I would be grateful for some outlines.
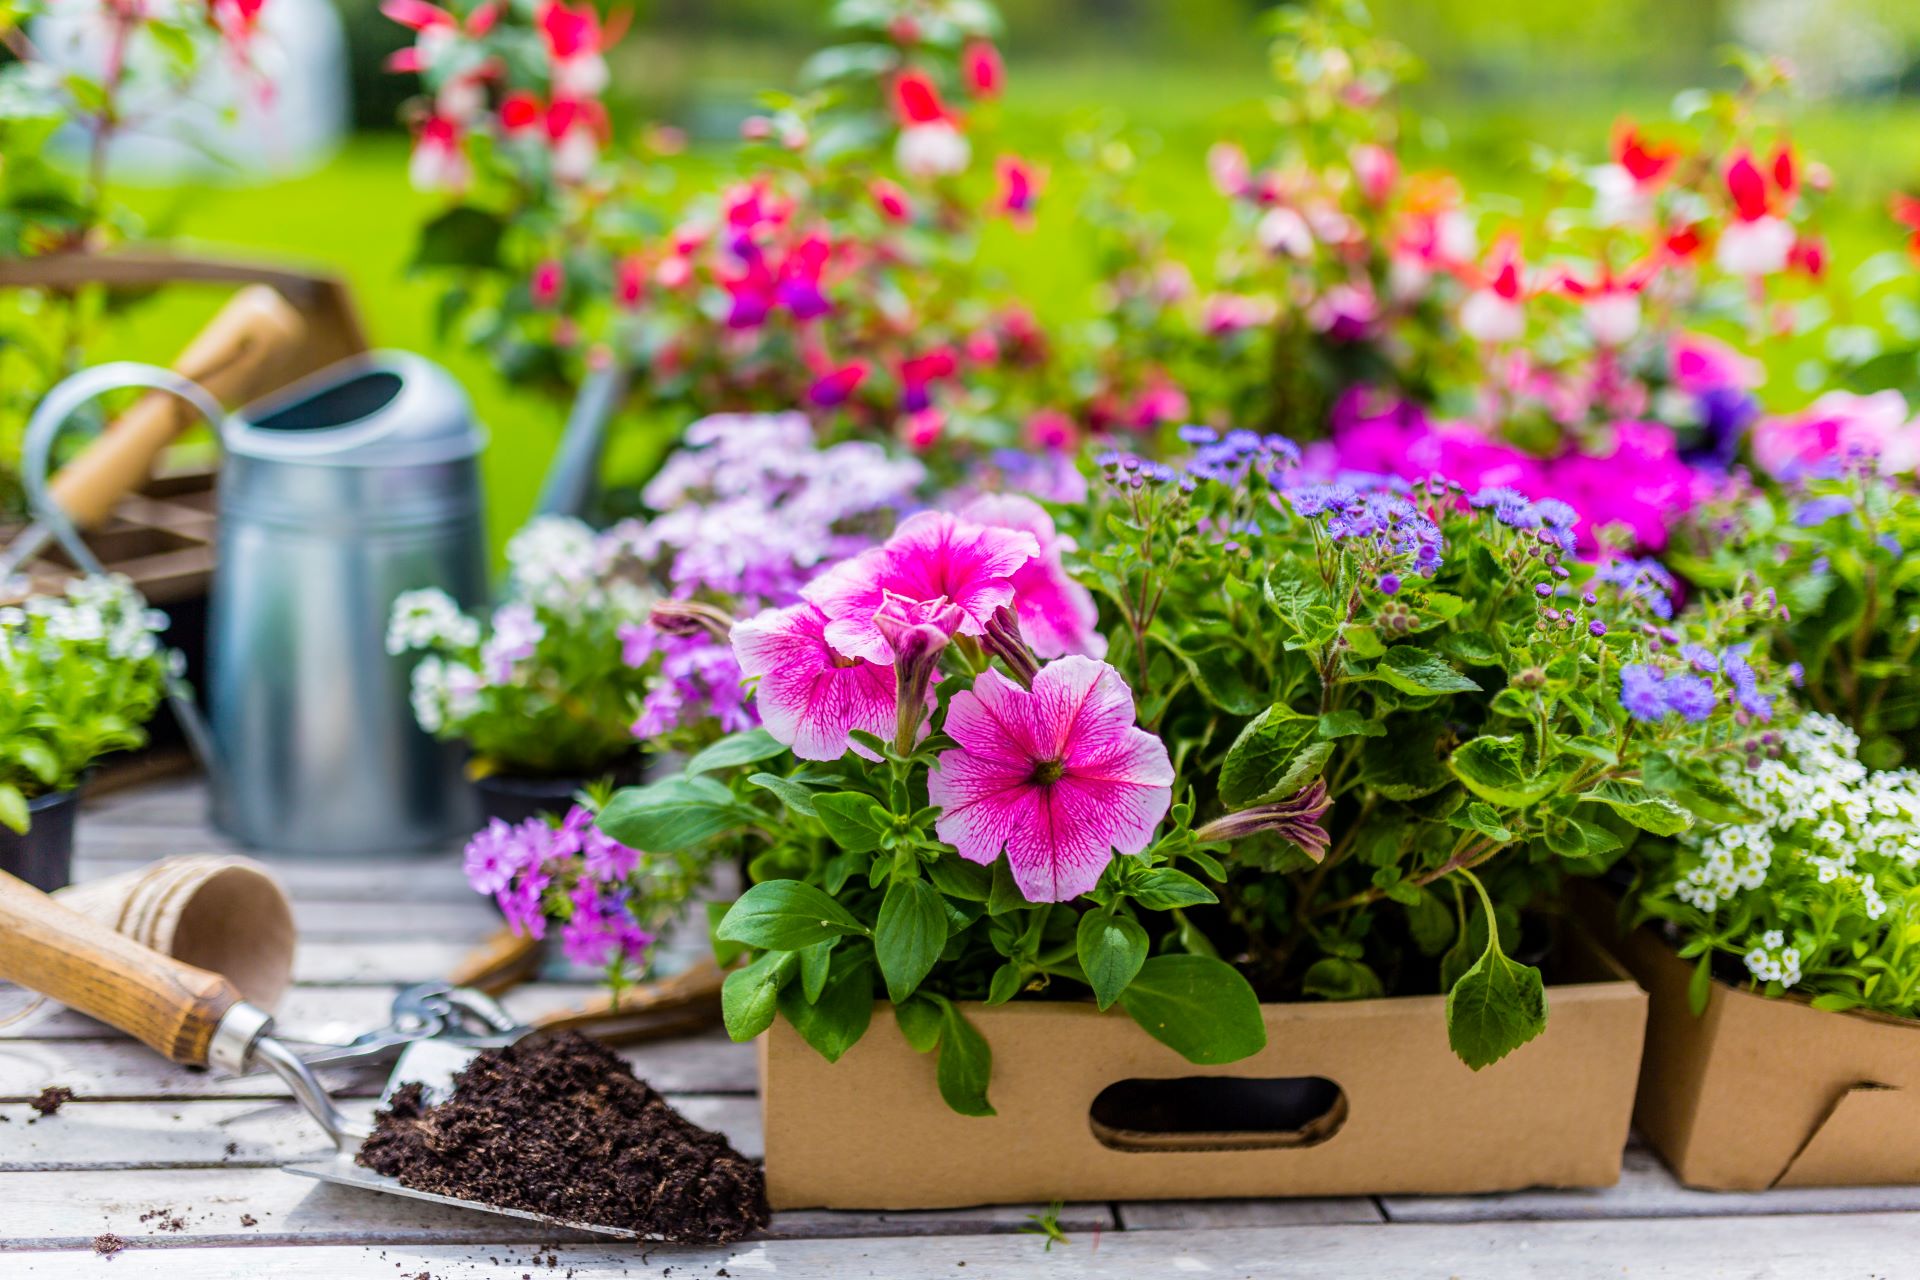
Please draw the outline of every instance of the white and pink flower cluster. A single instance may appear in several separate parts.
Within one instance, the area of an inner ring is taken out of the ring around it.
[[[857,731],[890,740],[904,753],[928,731],[938,665],[952,647],[975,673],[971,688],[952,697],[941,730],[957,745],[939,754],[929,773],[929,800],[943,809],[935,830],[970,860],[987,866],[1005,850],[1015,882],[1030,902],[1064,901],[1092,889],[1114,853],[1143,852],[1170,805],[1173,770],[1162,741],[1136,726],[1132,692],[1117,670],[1098,659],[1105,649],[1091,595],[1065,572],[1061,554],[1072,548],[1043,509],[1025,497],[989,494],[952,513],[929,510],[908,518],[885,544],[830,566],[803,588],[801,602],[735,624],[731,641],[743,673],[759,681],[755,697],[764,727],[802,759],[822,761],[875,753],[852,736]],[[1012,678],[985,663],[1000,657]]]

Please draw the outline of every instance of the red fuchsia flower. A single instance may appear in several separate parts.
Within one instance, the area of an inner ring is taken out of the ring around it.
[[[867,376],[870,367],[866,361],[855,360],[821,374],[811,385],[807,394],[808,402],[819,408],[833,408],[845,403]]]
[[[1642,317],[1641,294],[1649,278],[1649,269],[1639,265],[1622,275],[1616,275],[1610,264],[1602,262],[1594,280],[1585,281],[1571,271],[1563,273],[1559,282],[1560,291],[1581,304],[1587,327],[1596,342],[1604,347],[1619,348],[1631,341],[1639,331]]]
[[[1768,167],[1774,185],[1785,198],[1791,199],[1798,187],[1798,168],[1796,159],[1791,143],[1783,139],[1777,145]]]
[[[1828,259],[1827,247],[1823,238],[1812,235],[1804,235],[1796,238],[1788,258],[1788,267],[1818,281],[1824,277]]]
[[[1391,196],[1399,176],[1399,163],[1393,152],[1378,143],[1364,142],[1355,145],[1349,152],[1349,161],[1363,198],[1369,203],[1377,206],[1385,204]]]
[[[1023,227],[1031,226],[1033,213],[1043,182],[1040,173],[1016,156],[1007,155],[999,158],[996,165],[999,188],[995,208]]]
[[[462,147],[462,137],[459,125],[450,119],[433,115],[422,122],[418,128],[409,162],[409,181],[414,188],[423,192],[440,191],[457,192],[464,189],[470,179],[471,172]]]
[[[896,75],[892,85],[893,110],[900,127],[894,158],[902,171],[916,178],[936,178],[964,171],[971,159],[971,150],[956,121],[941,99],[936,84],[925,72],[910,68]]]
[[[428,69],[462,34],[476,40],[492,30],[499,16],[500,5],[490,3],[477,6],[463,24],[448,10],[422,0],[384,0],[379,11],[391,20],[416,33],[416,43],[409,48],[396,51],[388,60],[387,67],[396,72],[419,73]],[[241,4],[251,3],[256,13],[262,0],[235,0]]]
[[[908,413],[917,413],[931,407],[931,387],[936,382],[954,376],[958,368],[958,362],[952,348],[940,346],[922,354],[904,359],[899,365],[899,374],[902,385],[902,407]]]
[[[906,414],[901,418],[898,429],[899,440],[908,448],[917,453],[931,449],[945,433],[947,420],[945,415],[938,407],[928,407]]]
[[[1889,208],[1892,218],[1909,231],[1908,248],[1910,256],[1920,263],[1920,196],[1901,193],[1891,199]]]
[[[250,44],[258,29],[260,15],[266,0],[208,0],[209,16],[225,42],[234,53],[244,59]]]
[[[626,309],[635,309],[644,295],[647,282],[647,265],[643,258],[635,254],[631,254],[621,259],[616,269],[615,298],[619,305]]]
[[[549,104],[545,116],[545,131],[551,147],[551,159],[554,176],[562,182],[577,182],[585,178],[597,159],[607,124],[605,109],[600,103],[587,99],[560,98]]]
[[[869,185],[869,193],[876,207],[887,220],[895,222],[905,222],[911,220],[913,211],[909,195],[897,184],[882,178],[875,178]]]
[[[1704,244],[1700,225],[1695,223],[1678,225],[1667,233],[1662,246],[1665,253],[1674,260],[1684,260],[1694,257]]]
[[[1204,304],[1202,321],[1205,332],[1212,337],[1226,336],[1266,324],[1277,315],[1277,305],[1272,298],[1222,292],[1210,295]]]
[[[832,306],[822,287],[822,277],[832,250],[825,237],[815,234],[805,237],[788,250],[780,265],[775,290],[776,299],[798,320],[804,322],[818,318],[831,310]]]
[[[1190,402],[1184,391],[1167,379],[1163,373],[1155,372],[1149,376],[1148,383],[1135,400],[1130,412],[1126,416],[1128,424],[1140,430],[1150,430],[1167,423],[1185,419],[1189,416]]]
[[[1638,187],[1656,188],[1674,168],[1679,158],[1679,148],[1671,143],[1648,142],[1632,121],[1622,120],[1615,125],[1613,137],[1613,160]]]
[[[940,123],[952,124],[952,117],[941,99],[937,86],[929,75],[916,69],[910,69],[899,72],[892,84],[892,104],[898,124],[902,128]]]
[[[1459,320],[1462,329],[1477,341],[1488,343],[1514,343],[1524,337],[1526,329],[1525,288],[1522,263],[1517,239],[1508,234],[1497,241],[1480,276],[1481,284],[1462,304]]]
[[[952,618],[959,633],[979,636],[996,608],[1014,603],[1013,574],[1040,552],[1038,541],[1031,533],[981,526],[945,512],[924,511],[906,519],[885,544],[829,568],[802,588],[802,597],[826,616],[825,640],[841,653],[878,662],[891,662],[892,652],[874,618],[890,600],[942,609],[949,604],[958,606],[958,615],[939,613],[940,618]]]
[[[564,268],[558,260],[549,259],[541,262],[535,268],[529,281],[529,292],[534,305],[541,307],[550,307],[558,301],[565,283]]]
[[[987,494],[975,499],[959,511],[960,518],[991,527],[1026,532],[1037,541],[1039,553],[1013,572],[1014,606],[1021,631],[1036,655],[1045,660],[1074,654],[1096,658],[1105,656],[1107,639],[1098,630],[1098,610],[1090,592],[1065,571],[1063,555],[1077,549],[1074,540],[1059,533],[1049,513],[1032,499],[1016,494]]]
[[[1263,214],[1255,229],[1255,236],[1262,248],[1272,254],[1303,260],[1311,258],[1314,247],[1314,236],[1306,218],[1292,206],[1278,205]]]
[[[525,90],[513,90],[504,95],[497,110],[502,130],[510,137],[522,135],[543,125],[546,113],[538,97]]]
[[[1064,451],[1072,448],[1078,437],[1078,429],[1072,417],[1058,409],[1041,409],[1030,415],[1023,427],[1023,436],[1029,447],[1050,452]]]
[[[1730,274],[1755,278],[1780,272],[1786,268],[1796,235],[1790,223],[1773,215],[1767,177],[1755,163],[1749,150],[1737,150],[1727,167],[1723,178],[1735,212],[1735,220],[1722,230],[1715,252],[1716,266]]]
[[[550,61],[550,80],[556,97],[595,98],[607,88],[608,70],[602,53],[606,40],[597,14],[589,4],[570,6],[558,0],[547,0],[536,9],[535,21],[545,41]]]
[[[802,603],[736,623],[731,631],[732,652],[744,676],[760,680],[754,697],[763,727],[802,760],[839,760],[849,749],[871,760],[872,753],[849,739],[856,728],[885,738],[895,731],[897,720],[896,677],[891,665],[845,656],[826,641],[827,618],[810,604]]]
[[[997,47],[987,40],[976,39],[967,43],[962,50],[960,58],[962,73],[968,88],[975,97],[989,99],[999,96],[1004,84],[1005,75],[1003,62]]]
[[[952,700],[943,729],[959,745],[941,755],[929,772],[929,801],[942,809],[935,831],[970,861],[989,866],[1004,852],[1021,895],[1031,902],[1064,902],[1094,888],[1115,853],[1143,853],[1169,808],[1174,771],[1161,739],[1137,727],[1131,691],[1116,669],[1087,658],[1067,656],[1039,670],[1029,691],[990,668]]]

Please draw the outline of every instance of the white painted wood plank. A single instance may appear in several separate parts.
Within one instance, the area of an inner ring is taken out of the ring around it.
[[[94,1041],[28,1040],[0,1041],[0,1102],[25,1102],[53,1084],[69,1087],[79,1096],[97,1101],[118,1101],[214,1098],[280,1098],[290,1096],[277,1077],[267,1073],[236,1079],[175,1066],[132,1040],[120,1038]],[[665,1093],[754,1094],[758,1084],[753,1046],[731,1043],[717,1030],[690,1037],[626,1047],[620,1051],[640,1077]],[[331,1089],[343,1097],[377,1096],[384,1084],[385,1070],[356,1069],[326,1071],[325,1079]]]
[[[291,904],[298,936],[304,941],[405,937],[442,939],[472,945],[502,927],[501,917],[487,901],[471,893],[465,900],[387,900],[370,902],[294,897]]]
[[[72,1101],[51,1117],[39,1117],[26,1104],[0,1104],[0,1172],[32,1172],[208,1166],[276,1168],[283,1163],[324,1157],[333,1151],[332,1143],[298,1105],[290,1101],[90,1102]],[[723,1133],[742,1154],[758,1159],[764,1150],[758,1102],[752,1098],[670,1095],[670,1102],[692,1122]],[[370,1099],[344,1101],[341,1109],[352,1119],[366,1124],[376,1104]]]
[[[246,854],[267,866],[293,898],[378,902],[395,900],[465,902],[475,899],[453,858],[443,856],[384,859],[378,861],[268,858],[210,840],[181,837],[149,838],[122,833],[89,831],[83,823],[77,835],[74,880],[82,883],[139,868],[165,857],[193,853]]]
[[[1367,1197],[1336,1198],[1124,1202],[1116,1205],[1120,1227],[1126,1230],[1212,1229],[1374,1223],[1386,1221],[1376,1201]]]
[[[910,1239],[753,1241],[718,1249],[570,1247],[557,1250],[558,1270],[549,1271],[528,1249],[503,1246],[148,1249],[142,1237],[107,1270],[91,1251],[14,1255],[8,1273],[40,1280],[90,1280],[135,1275],[152,1280],[400,1280],[424,1273],[437,1280],[515,1280],[524,1274],[540,1277],[666,1276],[671,1280],[713,1280],[723,1271],[739,1280],[920,1280],[928,1276],[980,1280],[1139,1280],[1143,1277],[1193,1276],[1218,1280],[1424,1280],[1452,1276],[1489,1280],[1854,1280],[1869,1276],[1906,1280],[1920,1272],[1912,1253],[1920,1218],[1892,1214],[1841,1218],[1755,1219],[1738,1224],[1686,1222],[1314,1227],[1127,1232],[1081,1237],[1045,1252],[1035,1237],[1014,1235]]]
[[[1682,1187],[1651,1150],[1636,1145],[1626,1151],[1621,1182],[1612,1188],[1581,1190],[1535,1190],[1476,1196],[1393,1196],[1381,1198],[1388,1218],[1396,1223],[1633,1218],[1717,1217],[1747,1215],[1876,1213],[1891,1211],[1920,1211],[1920,1187],[1793,1188],[1741,1193],[1703,1191]]]
[[[586,1238],[562,1235],[541,1224],[326,1184],[273,1170],[226,1167],[0,1174],[0,1202],[8,1211],[0,1221],[0,1251],[83,1247],[104,1231],[133,1241],[181,1248],[238,1243],[476,1243]],[[1020,1232],[1041,1206],[1007,1207],[911,1214],[803,1213],[776,1215],[770,1234],[805,1238],[899,1236]],[[1064,1208],[1060,1221],[1071,1231],[1112,1234],[1113,1218],[1105,1205]],[[184,1222],[182,1230],[170,1231],[139,1218],[162,1208]],[[257,1219],[251,1228],[239,1221],[243,1212]]]

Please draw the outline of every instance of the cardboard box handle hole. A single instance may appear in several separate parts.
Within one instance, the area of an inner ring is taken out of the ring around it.
[[[1306,1148],[1327,1141],[1345,1125],[1349,1112],[1346,1094],[1336,1082],[1320,1076],[1261,1078],[1204,1076],[1163,1079],[1126,1079],[1105,1087],[1093,1101],[1088,1116],[1094,1137],[1109,1149],[1137,1152],[1180,1152]]]

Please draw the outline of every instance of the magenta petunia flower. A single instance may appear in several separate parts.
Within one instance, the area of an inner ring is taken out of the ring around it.
[[[1063,902],[1093,888],[1115,852],[1140,854],[1169,808],[1174,772],[1160,738],[1137,727],[1131,690],[1114,667],[1072,655],[1043,667],[1028,691],[990,669],[951,701],[943,729],[959,746],[942,754],[929,772],[929,799],[942,808],[936,833],[972,862],[990,865],[1004,848],[1016,883],[1029,902]]]
[[[1068,575],[1061,560],[1064,552],[1076,549],[1073,540],[1058,533],[1050,515],[1037,503],[1027,497],[1010,494],[988,494],[975,499],[960,511],[961,518],[992,527],[1028,532],[1036,539],[1040,552],[1014,572],[1011,579],[1015,594],[1014,604],[1025,640],[1042,660],[1074,654],[1098,658],[1106,653],[1106,637],[1097,630],[1098,610],[1090,592]]]
[[[810,604],[802,603],[736,623],[731,634],[734,655],[744,676],[761,678],[755,698],[764,728],[803,760],[839,760],[850,748],[871,759],[871,753],[851,742],[848,732],[859,729],[890,738],[897,722],[896,675],[891,666],[845,655],[827,641],[827,618]]]
[[[942,512],[920,512],[902,523],[887,543],[831,567],[802,589],[801,595],[826,618],[825,639],[837,653],[889,664],[893,654],[875,618],[889,598],[938,610],[957,605],[957,631],[980,636],[996,608],[1014,602],[1012,575],[1041,551],[1032,533],[979,525]]]

